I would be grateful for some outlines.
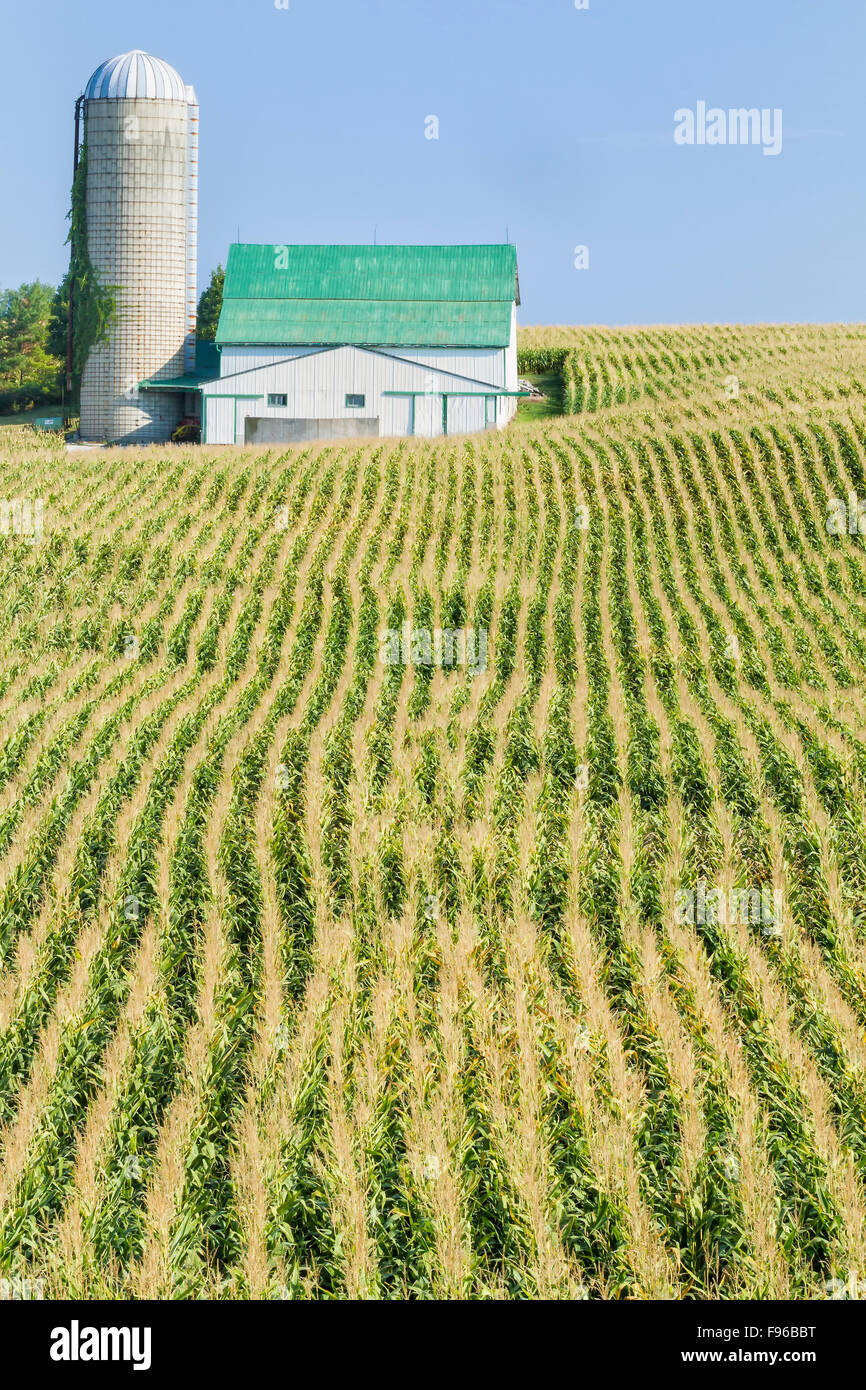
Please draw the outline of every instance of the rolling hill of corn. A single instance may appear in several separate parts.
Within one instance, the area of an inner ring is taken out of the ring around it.
[[[559,380],[563,415],[479,436],[275,452],[150,449],[76,452],[21,430],[0,441],[0,708],[0,1277],[8,1296],[574,1298],[830,1297],[866,1270],[866,328],[525,329],[520,370]]]

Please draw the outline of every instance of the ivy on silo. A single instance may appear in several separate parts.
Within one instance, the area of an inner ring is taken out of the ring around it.
[[[74,287],[72,299],[73,325],[72,370],[79,381],[90,352],[95,345],[106,341],[115,316],[116,306],[114,286],[103,286],[89,256],[86,203],[87,146],[85,141],[82,145],[71,193],[70,230],[67,241],[70,245],[70,276]]]

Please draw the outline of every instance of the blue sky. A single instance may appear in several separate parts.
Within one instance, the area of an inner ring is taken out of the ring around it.
[[[642,323],[866,320],[864,139],[866,7],[862,0],[591,0],[584,11],[571,0],[290,0],[286,11],[268,0],[40,0],[2,0],[0,287],[37,277],[56,284],[64,272],[74,101],[99,61],[137,46],[169,60],[196,89],[201,106],[200,282],[235,239],[279,242],[484,242],[511,239],[518,245],[523,323]],[[777,158],[754,146],[677,146],[673,113],[701,102],[717,107],[781,108],[783,143]],[[589,247],[589,269],[574,268],[577,245]],[[425,139],[425,119],[438,117],[439,139]]]

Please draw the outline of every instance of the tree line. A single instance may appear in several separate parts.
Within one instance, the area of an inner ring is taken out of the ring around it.
[[[65,404],[74,408],[78,399],[79,378],[74,374],[71,395],[66,394],[66,365],[68,332],[69,276],[68,272],[60,286],[54,287],[39,280],[23,283],[16,288],[0,289],[0,415],[31,410],[36,407]],[[212,273],[198,304],[197,333],[199,338],[210,340],[215,338],[222,301],[224,270],[220,264]]]

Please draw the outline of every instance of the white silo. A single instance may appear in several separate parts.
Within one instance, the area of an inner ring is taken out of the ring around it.
[[[104,62],[88,81],[83,100],[86,183],[87,243],[90,261],[101,283],[113,293],[115,312],[108,340],[92,348],[81,376],[81,437],[92,440],[143,442],[167,440],[183,415],[183,392],[138,389],[142,380],[178,378],[195,366],[198,110],[194,91],[168,63],[137,50]]]

